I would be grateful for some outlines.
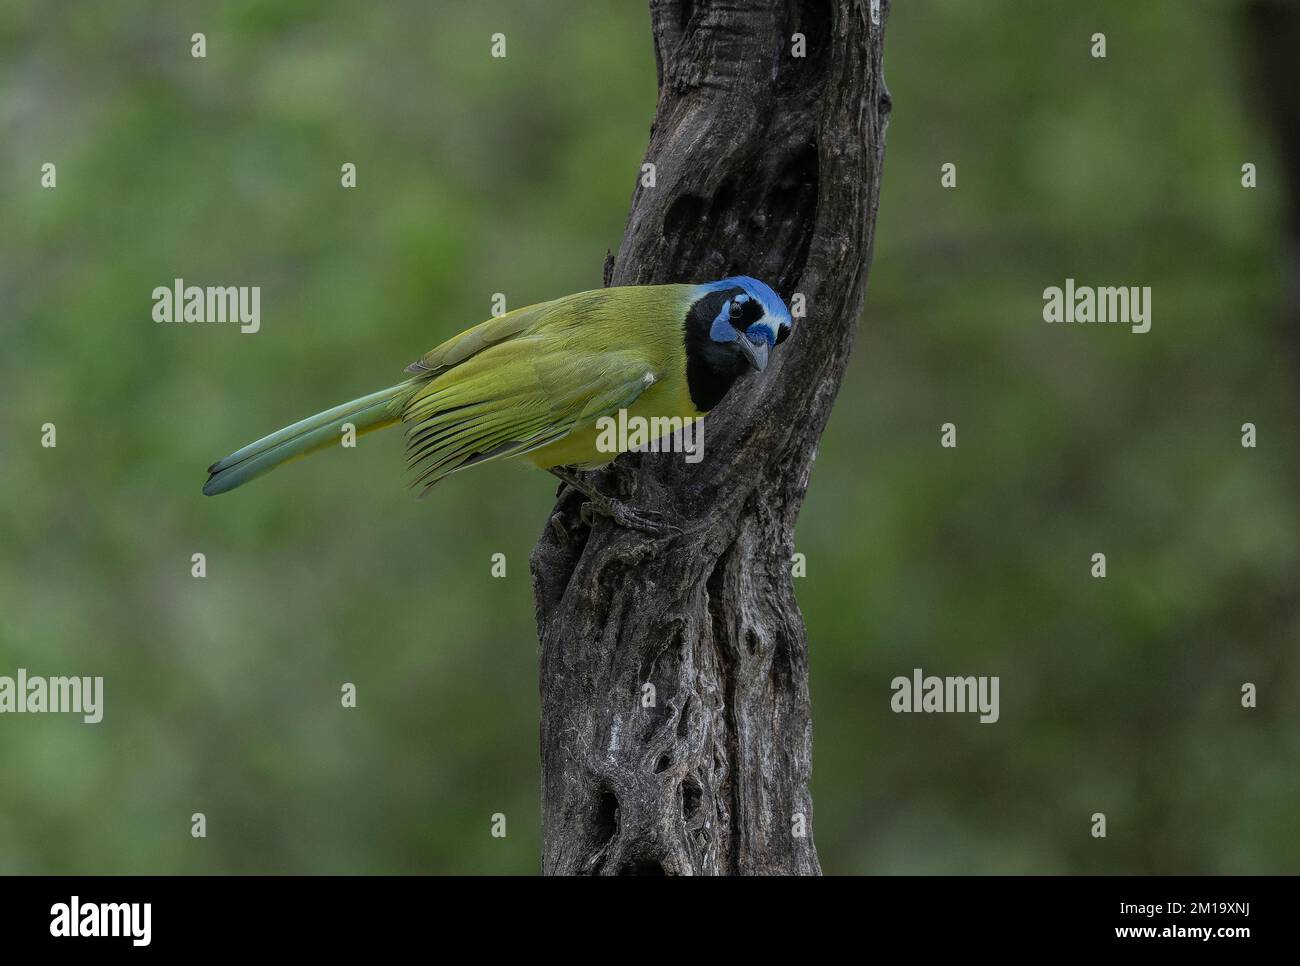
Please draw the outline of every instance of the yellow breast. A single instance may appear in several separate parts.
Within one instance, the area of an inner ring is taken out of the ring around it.
[[[606,464],[628,448],[618,446],[630,438],[634,449],[640,441],[636,436],[643,426],[646,431],[643,439],[648,442],[660,439],[682,427],[686,419],[702,417],[690,399],[684,368],[680,371],[666,374],[638,397],[622,416],[615,412],[606,423],[593,422],[575,430],[566,437],[522,457],[538,468],[545,469],[556,466],[573,466],[588,469]]]

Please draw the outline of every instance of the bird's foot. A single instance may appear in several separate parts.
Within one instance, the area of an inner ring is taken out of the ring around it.
[[[550,471],[586,499],[579,511],[580,520],[588,526],[592,526],[596,515],[604,516],[614,521],[617,525],[656,537],[676,535],[683,533],[681,528],[668,522],[665,514],[655,511],[635,509],[600,492],[580,479],[575,473],[564,467],[554,467]]]
[[[679,535],[683,532],[681,528],[668,522],[665,514],[654,511],[636,509],[613,499],[603,498],[599,500],[591,500],[583,503],[580,512],[580,517],[588,526],[592,525],[596,514],[608,517],[621,527],[634,530],[656,537]]]
[[[565,525],[562,514],[557,512],[551,515],[549,523],[558,540],[561,545],[566,547],[572,544],[573,539]]]

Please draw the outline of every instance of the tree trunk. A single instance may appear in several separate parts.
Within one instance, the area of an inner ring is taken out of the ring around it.
[[[655,165],[653,188],[638,182],[619,254],[606,262],[605,283],[618,285],[709,280],[745,273],[770,283],[795,310],[795,329],[765,372],[741,380],[705,423],[705,460],[692,466],[674,454],[629,454],[590,478],[596,486],[637,508],[662,513],[686,532],[654,538],[598,518],[590,529],[580,520],[578,496],[566,488],[531,558],[541,651],[543,871],[548,874],[647,874],[820,873],[811,827],[808,644],[792,583],[793,532],[821,435],[845,369],[865,293],[890,103],[880,67],[887,5],[870,0],[651,0],[659,95],[646,161]],[[806,39],[806,57],[791,55],[799,33]]]

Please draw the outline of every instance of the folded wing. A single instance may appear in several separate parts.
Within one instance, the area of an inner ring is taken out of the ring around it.
[[[478,463],[519,456],[562,439],[570,433],[630,405],[658,376],[644,353],[631,348],[608,349],[611,339],[568,311],[556,311],[556,303],[545,303],[479,325],[431,351],[409,369],[432,376],[408,401],[401,417],[408,427],[408,465],[414,474],[412,484],[427,489],[445,476]]]

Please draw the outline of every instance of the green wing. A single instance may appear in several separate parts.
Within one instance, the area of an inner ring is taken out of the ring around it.
[[[554,313],[555,302],[547,302],[515,310],[472,327],[447,340],[407,367],[407,372],[422,373],[436,373],[456,366],[490,346],[509,340],[545,324]]]
[[[606,349],[603,327],[587,327],[545,311],[519,310],[532,316],[525,322],[504,317],[476,327],[438,347],[416,364],[434,375],[408,402],[401,417],[408,425],[408,465],[414,474],[413,485],[428,488],[450,473],[484,462],[518,456],[552,443],[629,405],[659,377],[654,365],[637,349]]]

